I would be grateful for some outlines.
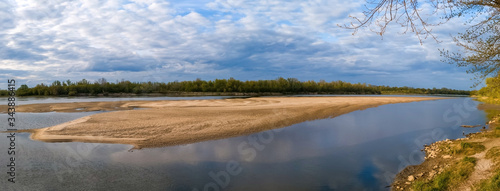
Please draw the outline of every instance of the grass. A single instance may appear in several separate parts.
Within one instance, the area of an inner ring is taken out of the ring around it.
[[[493,176],[489,179],[488,179],[481,181],[477,190],[480,191],[496,191],[500,190],[500,170],[497,169],[497,170]]]
[[[486,110],[485,111],[487,119],[491,120],[498,116],[500,116],[500,110],[488,109]]]
[[[495,191],[500,190],[500,170],[498,162],[500,162],[500,147],[496,146],[494,147],[493,147],[487,151],[485,157],[488,159],[490,159],[495,162],[495,166],[496,170],[494,174],[491,178],[484,180],[480,182],[477,190],[482,191]]]
[[[468,178],[473,171],[476,164],[476,158],[470,157],[464,157],[463,159],[457,162],[449,168],[442,173],[436,176],[432,179],[427,181],[416,181],[413,185],[413,190],[420,191],[443,191],[450,190],[455,187]]]
[[[442,152],[442,154],[455,155],[461,155],[468,156],[481,152],[485,150],[485,146],[480,143],[474,142],[459,142],[455,143],[447,144],[442,144],[438,147]],[[500,134],[500,129],[499,132]]]
[[[460,142],[459,144],[446,146],[446,147],[447,148],[443,147],[441,149],[450,151],[446,153],[456,155],[462,154],[466,156],[469,156],[483,151],[486,149],[485,146],[480,143],[474,142]]]
[[[495,162],[498,162],[500,159],[500,147],[498,146],[494,146],[496,147],[493,147],[487,151],[485,156],[487,159],[491,159]]]
[[[494,129],[487,133],[486,137],[493,138],[499,138],[500,136],[500,127],[495,127]]]
[[[480,143],[472,142],[461,142],[460,144],[460,148],[459,153],[461,153],[467,155],[472,155],[481,152],[485,150],[485,146]]]

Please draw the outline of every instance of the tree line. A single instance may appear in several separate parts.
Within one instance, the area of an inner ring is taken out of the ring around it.
[[[323,80],[318,82],[314,81],[300,81],[295,78],[283,78],[281,77],[274,80],[241,81],[233,78],[227,79],[218,79],[206,81],[199,79],[193,81],[155,82],[132,82],[124,80],[114,82],[109,82],[104,78],[91,82],[85,79],[75,82],[70,80],[62,81],[55,81],[51,84],[39,84],[33,87],[29,87],[24,84],[19,87],[15,93],[19,96],[79,96],[90,95],[90,96],[115,94],[119,93],[134,94],[147,94],[154,93],[167,94],[183,92],[231,93],[271,93],[294,94],[397,94],[448,94],[469,95],[469,91],[444,88],[438,89],[434,88],[430,89],[423,88],[401,87],[377,86],[364,83],[352,83],[340,81],[335,81],[327,82]],[[1,91],[0,95],[4,96],[7,94]]]

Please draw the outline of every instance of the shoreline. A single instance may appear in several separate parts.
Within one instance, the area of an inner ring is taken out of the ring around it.
[[[18,97],[27,98],[129,98],[152,97],[187,97],[210,96],[233,96],[250,97],[273,96],[281,96],[279,97],[287,96],[313,95],[323,96],[321,95],[330,96],[378,96],[425,96],[433,97],[431,96],[446,97],[472,97],[467,94],[421,94],[415,93],[387,92],[378,94],[360,93],[350,93],[334,94],[326,92],[313,92],[291,93],[265,92],[259,92],[261,93],[253,92],[171,92],[169,93],[143,93],[139,94],[131,93],[107,93],[105,94],[101,93],[97,94],[83,93],[71,96],[66,95],[56,96],[52,95],[44,96],[35,95],[21,96]],[[5,98],[9,96],[0,96],[0,98]]]
[[[425,159],[421,164],[407,166],[396,175],[391,186],[391,190],[486,190],[498,190],[500,186],[497,181],[496,176],[500,176],[500,151],[500,133],[500,115],[496,114],[486,123],[481,131],[466,135],[466,137],[452,140],[447,139],[435,142],[429,145],[424,145]],[[500,111],[500,105],[482,104],[477,107],[482,110]]]
[[[256,98],[210,100],[146,101],[91,102],[48,104],[36,104],[20,106],[19,110],[26,112],[61,111],[66,112],[73,112],[105,110],[114,112],[99,113],[50,127],[23,131],[32,133],[30,139],[48,142],[76,142],[112,143],[133,145],[135,149],[170,146],[213,140],[246,135],[272,129],[280,128],[307,121],[332,117],[355,111],[388,104],[444,99],[451,98],[427,97],[260,97]],[[130,110],[134,108],[150,108],[141,110]]]

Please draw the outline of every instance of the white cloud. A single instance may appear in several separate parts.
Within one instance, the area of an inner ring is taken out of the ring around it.
[[[140,81],[144,76],[161,75],[161,80],[190,80],[199,77],[207,79],[238,76],[244,79],[285,77],[297,77],[302,80],[317,79],[338,80],[351,79],[354,74],[360,82],[377,82],[371,78],[381,74],[406,73],[423,68],[442,71],[449,76],[456,74],[453,66],[422,65],[422,62],[436,62],[440,59],[437,47],[454,48],[445,34],[452,33],[462,28],[454,23],[437,27],[437,33],[446,42],[439,44],[427,42],[422,47],[414,36],[397,34],[402,30],[397,26],[392,26],[382,41],[380,36],[362,30],[355,36],[351,35],[352,31],[339,28],[337,24],[347,23],[348,14],[358,14],[363,2],[315,0],[311,1],[225,0],[204,0],[197,3],[181,1],[144,0],[78,1],[48,1],[26,0],[0,2],[0,69],[26,71],[25,76],[38,76],[35,80],[89,79],[105,74],[110,80],[123,78]],[[449,81],[449,86],[464,87]],[[416,86],[433,86],[423,83]]]

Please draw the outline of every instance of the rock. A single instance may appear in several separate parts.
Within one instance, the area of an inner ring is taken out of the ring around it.
[[[437,154],[436,153],[434,150],[431,150],[427,152],[428,154],[429,155],[425,157],[427,158],[435,158]]]
[[[449,155],[448,155],[443,155],[442,158],[445,159],[449,159],[453,157]]]
[[[438,167],[436,164],[433,168],[433,169],[437,169]]]
[[[482,125],[461,125],[461,127],[468,128],[473,128],[481,126]]]
[[[404,184],[410,185],[411,183],[412,182],[407,182]]]
[[[409,175],[411,176],[408,176],[408,181],[412,182],[413,180],[414,182],[415,178],[413,175]]]
[[[423,172],[418,174],[417,173],[417,177],[422,177],[424,173]]]
[[[433,170],[429,173],[429,179],[432,179],[433,176],[436,175],[437,172]]]

